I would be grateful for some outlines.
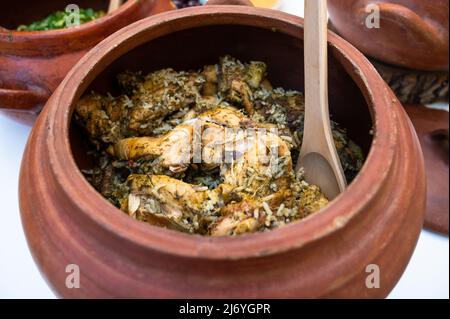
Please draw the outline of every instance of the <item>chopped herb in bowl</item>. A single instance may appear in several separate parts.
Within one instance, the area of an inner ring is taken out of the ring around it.
[[[66,24],[67,18],[74,14],[72,12],[56,11],[40,21],[36,21],[28,25],[20,25],[17,29],[17,31],[44,31],[49,30],[62,29],[66,28]],[[86,9],[80,9],[79,13],[80,15],[80,24],[86,23],[102,17],[105,15],[105,12],[101,10],[97,11],[91,8]]]

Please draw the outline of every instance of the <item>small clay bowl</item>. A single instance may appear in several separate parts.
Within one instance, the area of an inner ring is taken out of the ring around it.
[[[173,9],[173,5],[170,0],[131,0],[126,2],[117,10],[103,17],[75,28],[56,30],[29,32],[20,32],[14,31],[18,25],[41,19],[49,14],[58,10],[63,10],[72,1],[7,1],[0,11],[0,111],[5,114],[25,123],[32,123],[48,99],[69,71],[80,59],[83,55],[98,43],[117,30],[138,20],[163,11]],[[81,0],[76,2],[81,8],[90,8],[107,11],[109,0]]]
[[[92,91],[117,93],[114,83],[116,74],[127,69],[148,72],[167,67],[186,70],[217,62],[221,55],[230,54],[244,61],[259,60],[268,63],[271,82],[276,86],[304,90],[303,39],[303,22],[301,18],[276,11],[251,7],[210,5],[203,7],[173,11],[139,21],[119,31],[98,45],[79,61],[52,96],[34,127],[23,158],[20,179],[20,209],[25,232],[35,261],[57,295],[64,297],[250,298],[345,297],[386,297],[401,276],[412,254],[422,227],[426,193],[424,162],[418,139],[404,110],[367,59],[351,45],[333,33],[329,33],[330,106],[333,119],[347,127],[350,137],[361,145],[368,156],[364,167],[348,189],[323,210],[304,220],[270,232],[231,237],[212,238],[186,234],[157,227],[134,220],[105,200],[85,179],[80,169],[92,166],[86,152],[86,138],[72,121],[74,107],[82,94]],[[66,266],[78,264],[80,272],[80,288],[76,289],[66,286]]]
[[[428,71],[448,71],[449,65],[449,0],[441,0],[426,1],[420,0],[388,0],[378,1],[357,0],[351,1],[329,0],[329,13],[332,24],[339,34],[354,45],[364,53],[382,62],[410,69]],[[380,28],[370,28],[366,27],[366,21],[370,14],[376,13],[374,6],[378,6],[380,21]]]

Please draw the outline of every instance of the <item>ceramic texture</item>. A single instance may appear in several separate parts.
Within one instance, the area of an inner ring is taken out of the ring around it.
[[[173,5],[170,0],[146,0],[142,1],[132,0],[126,2],[117,10],[106,16],[75,28],[56,30],[29,32],[21,32],[13,31],[17,25],[41,19],[50,13],[59,10],[63,10],[71,1],[29,1],[9,2],[3,6],[0,15],[0,85],[0,111],[5,114],[19,121],[29,124],[33,123],[45,103],[73,66],[93,47],[112,33],[138,20],[163,11],[173,9]],[[93,1],[81,0],[76,2],[81,8],[108,9],[108,0],[99,0]]]
[[[329,0],[329,13],[332,24],[339,34],[354,45],[364,53],[386,63],[404,67],[409,69],[429,71],[448,71],[449,63],[449,0],[441,0],[426,1],[420,0],[391,0],[387,1],[361,0],[348,1],[336,0]],[[366,23],[367,18],[372,21],[372,16],[378,12],[380,19],[380,28],[367,28]]]
[[[447,235],[449,234],[449,130],[448,111],[430,109],[422,105],[409,105],[405,107],[414,125],[420,140],[424,154],[426,166],[428,186],[428,192],[427,209],[424,226],[428,229]]]
[[[25,232],[35,261],[55,292],[62,297],[84,298],[141,297],[176,298],[312,298],[316,297],[363,298],[387,296],[401,276],[413,252],[422,226],[426,195],[426,185],[423,158],[418,139],[404,110],[367,59],[345,40],[329,32],[330,61],[329,66],[330,106],[333,119],[348,127],[351,138],[361,145],[368,156],[363,169],[347,190],[322,211],[304,220],[273,231],[231,238],[210,238],[185,234],[156,227],[133,220],[100,196],[83,177],[80,168],[88,168],[92,164],[86,155],[85,136],[70,122],[75,104],[82,94],[91,90],[114,93],[114,76],[119,72],[128,69],[147,72],[166,67],[189,69],[217,62],[221,55],[230,54],[242,60],[261,60],[268,63],[272,84],[303,91],[303,19],[276,11],[249,7],[211,5],[200,8],[178,10],[142,20],[121,30],[101,43],[80,60],[50,99],[35,126],[29,140],[22,163],[20,181],[20,209]],[[65,284],[67,264],[79,264],[81,275],[81,289],[68,289]],[[374,264],[380,267],[381,281],[379,290],[366,287],[367,266]]]

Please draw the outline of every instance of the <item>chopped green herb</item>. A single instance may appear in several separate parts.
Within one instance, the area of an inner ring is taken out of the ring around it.
[[[74,13],[68,12],[58,11],[51,14],[42,20],[34,22],[28,25],[20,25],[17,29],[17,31],[44,31],[49,30],[62,29],[66,28],[66,19]],[[86,23],[102,17],[105,15],[105,11],[96,11],[91,8],[86,9],[80,9],[80,24]]]

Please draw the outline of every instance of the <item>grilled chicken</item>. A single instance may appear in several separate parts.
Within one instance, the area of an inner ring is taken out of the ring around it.
[[[171,69],[165,69],[150,74],[144,77],[128,72],[120,77],[121,86],[131,95],[123,95],[117,98],[110,96],[102,96],[95,94],[87,95],[80,100],[76,108],[76,114],[79,120],[86,129],[92,141],[97,144],[106,143],[113,143],[126,137],[134,136],[151,135],[155,129],[161,126],[164,119],[168,116],[193,105],[201,98],[200,92],[205,82],[204,76],[197,73],[177,72]]]
[[[135,160],[140,157],[161,158],[159,163],[172,171],[186,170],[193,159],[189,146],[193,144],[195,125],[200,123],[205,127],[200,132],[202,136],[200,141],[202,158],[200,162],[210,170],[212,165],[219,166],[222,182],[219,186],[212,190],[204,187],[198,187],[167,176],[156,175],[150,176],[143,175],[131,177],[131,198],[135,199],[138,194],[149,196],[158,203],[157,224],[167,219],[167,227],[180,227],[184,224],[179,220],[191,220],[196,216],[208,215],[217,219],[208,229],[198,224],[200,228],[205,229],[213,236],[224,234],[236,234],[255,230],[264,225],[265,212],[259,219],[252,216],[257,209],[263,210],[265,204],[270,209],[278,209],[283,202],[291,207],[295,206],[290,185],[294,173],[288,144],[272,132],[265,130],[250,136],[244,135],[244,131],[239,129],[242,123],[248,124],[251,120],[235,109],[216,109],[202,114],[187,123],[182,124],[170,132],[160,137],[151,137],[131,138],[120,141],[108,150],[112,156],[125,160]],[[137,210],[141,215],[146,211],[132,204],[133,210],[128,209],[128,214],[134,214]],[[228,160],[226,156],[227,146],[231,142],[231,154]],[[152,222],[156,217],[145,217],[146,222]],[[226,129],[233,129],[230,134],[226,134]],[[136,182],[148,179],[148,183]],[[151,210],[146,213],[156,215]],[[151,199],[147,199],[138,202],[146,202]],[[218,161],[212,161],[215,157]]]
[[[265,77],[266,73],[266,64],[259,62],[252,62],[249,64],[244,64],[229,56],[226,56],[221,59],[220,67],[218,71],[218,88],[221,93],[225,95],[228,100],[232,103],[243,106],[249,115],[254,114],[253,97],[252,87],[254,89],[258,88]]]
[[[274,176],[281,177],[292,170],[292,165],[289,146],[275,134],[267,130],[259,131],[255,130],[253,135],[249,135],[244,131],[238,129],[242,122],[247,124],[251,121],[235,109],[218,108],[212,111],[205,112],[198,117],[180,125],[165,135],[158,137],[145,137],[124,139],[109,148],[108,152],[113,156],[122,160],[136,160],[143,157],[150,159],[159,158],[158,165],[167,170],[178,173],[186,170],[191,162],[203,163],[209,170],[221,165],[223,178],[226,183],[232,186],[240,186],[244,185],[255,192],[262,192],[267,191],[269,185],[263,185],[255,178],[255,171],[266,177]],[[199,153],[199,159],[195,158],[195,153]],[[275,184],[284,183],[276,179]],[[284,165],[280,171],[280,163]]]

